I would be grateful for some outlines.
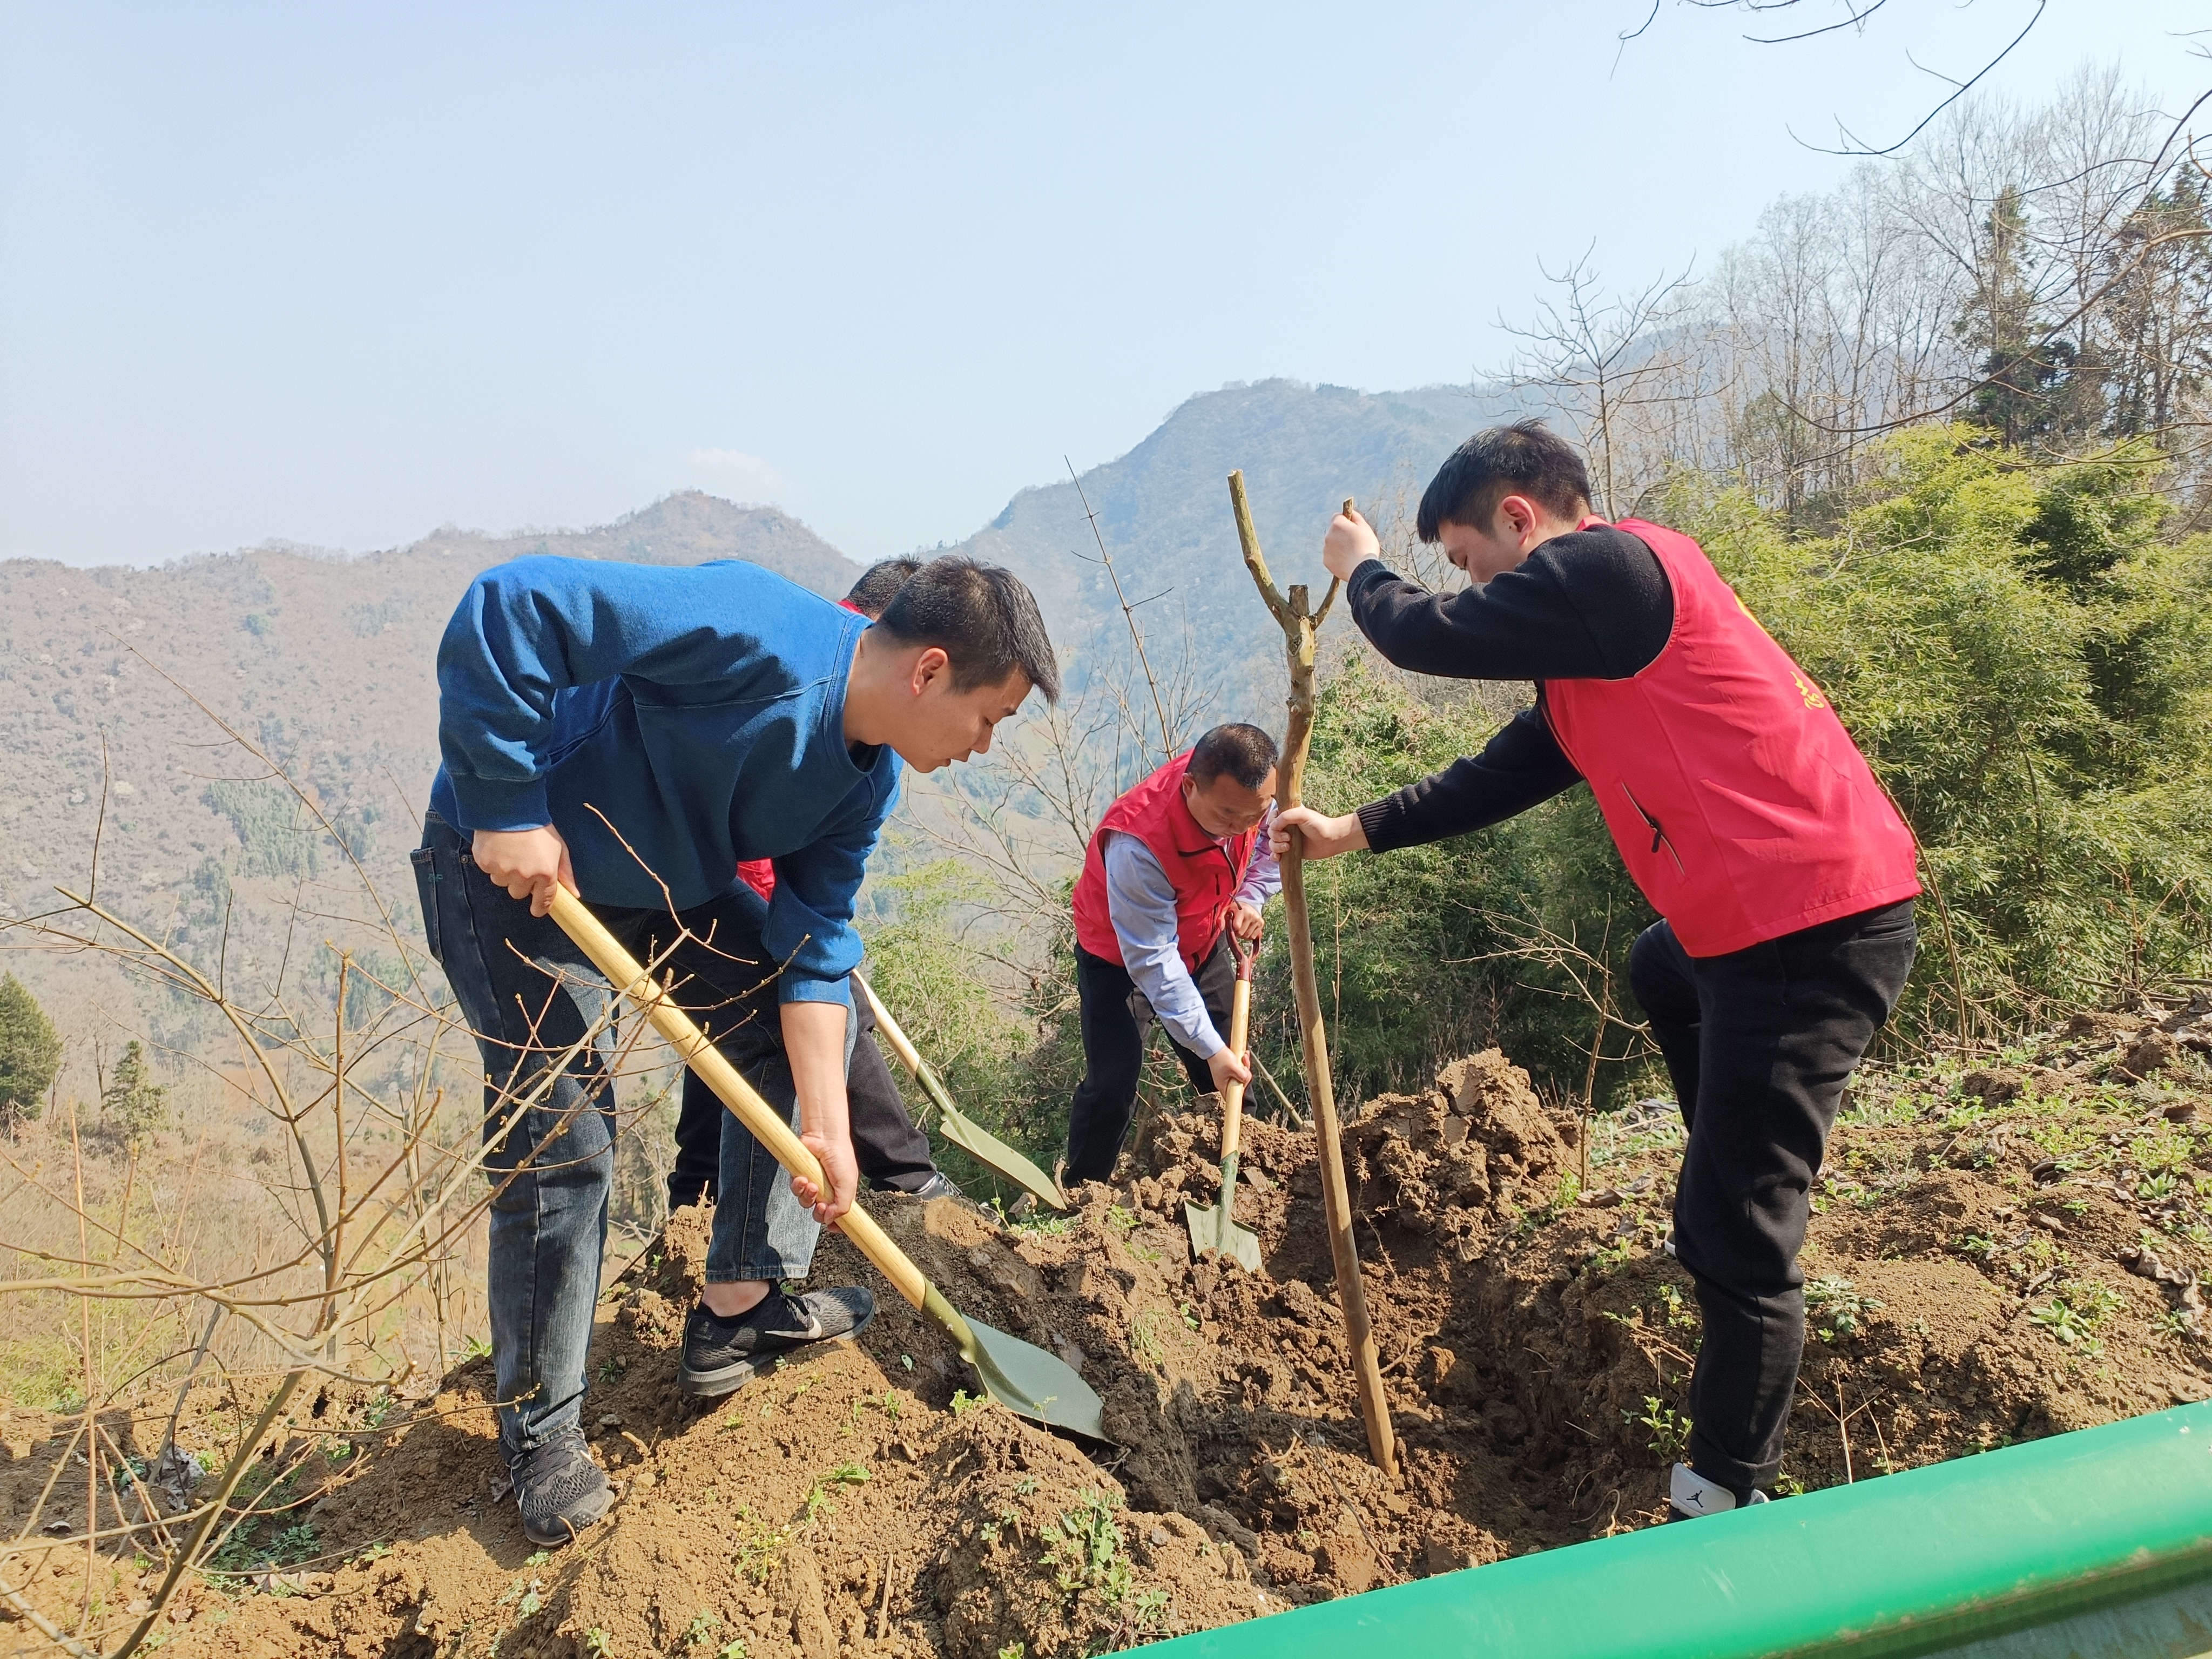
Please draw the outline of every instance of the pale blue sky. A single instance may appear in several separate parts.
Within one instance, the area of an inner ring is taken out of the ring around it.
[[[483,528],[602,522],[680,486],[782,505],[860,559],[967,535],[1022,487],[1125,452],[1189,393],[1273,374],[1376,389],[1465,380],[1506,355],[1497,313],[1525,313],[1539,274],[1596,240],[1600,264],[1626,278],[1717,252],[1778,192],[1826,185],[1845,164],[1793,144],[1785,129],[1826,137],[1834,114],[1885,140],[1911,124],[1936,87],[1904,58],[1967,73],[2018,29],[2033,0],[1893,0],[1868,30],[1784,48],[1745,45],[1749,16],[1665,1],[1650,32],[1614,57],[1650,3],[1192,6],[414,5],[0,3],[0,555],[139,563],[279,538],[357,550],[407,541],[447,520]],[[2059,0],[1990,85],[2033,100],[2084,59],[2118,60],[2172,110],[2212,79],[2176,32],[2203,26],[2202,0]]]

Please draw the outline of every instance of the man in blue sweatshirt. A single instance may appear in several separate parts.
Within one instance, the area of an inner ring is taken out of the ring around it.
[[[790,1176],[733,1121],[721,1136],[719,1190],[702,1300],[687,1319],[679,1385],[697,1395],[726,1394],[781,1352],[863,1327],[874,1304],[859,1286],[790,1296],[778,1285],[806,1274],[818,1230],[850,1207],[857,1179],[844,1085],[854,1031],[847,978],[863,954],[851,920],[866,859],[896,799],[900,762],[926,772],[988,750],[994,728],[1036,690],[1056,698],[1059,672],[1032,595],[1004,569],[942,557],[913,576],[874,623],[748,562],[676,568],[538,556],[491,568],[471,583],[439,647],[441,765],[416,864],[428,939],[481,1047],[486,1073],[485,1161],[494,1180],[488,1273],[501,1441],[529,1538],[562,1543],[605,1513],[611,1495],[579,1427],[606,1221],[613,1134],[607,983],[546,915],[556,883],[576,891],[635,954],[655,965],[723,1053],[798,1128],[823,1165],[825,1185]],[[767,858],[778,876],[771,902],[734,893],[739,861]]]

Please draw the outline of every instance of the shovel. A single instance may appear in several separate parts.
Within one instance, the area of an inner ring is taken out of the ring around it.
[[[1221,1090],[1224,1120],[1220,1139],[1219,1195],[1218,1208],[1203,1208],[1186,1204],[1186,1219],[1194,1254],[1212,1250],[1234,1261],[1248,1272],[1258,1272],[1261,1259],[1257,1236],[1235,1224],[1232,1218],[1237,1175],[1244,1085],[1231,1082]],[[1243,1055],[1248,1039],[1253,957],[1231,936],[1237,963],[1228,1046],[1234,1054]]]
[[[945,1330],[991,1398],[1019,1415],[1098,1441],[1107,1441],[1100,1399],[1072,1367],[1041,1349],[961,1315],[866,1211],[855,1206],[835,1224],[908,1302]],[[763,1099],[575,894],[556,885],[549,913],[615,987],[644,1012],[654,1027],[785,1169],[826,1186],[820,1164],[785,1120]]]
[[[987,1167],[1033,1195],[1039,1202],[1058,1211],[1066,1211],[1069,1203],[1055,1182],[1034,1163],[959,1111],[944,1085],[858,970],[850,976],[867,1000],[877,1024],[903,1066],[933,1102],[940,1113],[939,1133]]]

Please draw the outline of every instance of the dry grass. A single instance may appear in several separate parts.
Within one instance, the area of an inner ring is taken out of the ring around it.
[[[51,1490],[0,1545],[0,1562],[82,1551],[82,1601],[75,1608],[35,1607],[0,1572],[0,1597],[69,1651],[122,1659],[145,1641],[166,1605],[255,1515],[255,1493],[272,1482],[263,1449],[303,1382],[398,1393],[418,1376],[432,1382],[483,1340],[483,1223],[496,1179],[483,1164],[481,1060],[441,980],[419,945],[413,904],[388,905],[318,803],[259,747],[201,705],[234,756],[296,801],[300,823],[345,870],[296,902],[292,942],[272,973],[243,969],[222,950],[202,962],[100,887],[97,835],[86,887],[46,915],[0,922],[0,945],[98,956],[164,999],[210,1014],[222,1042],[166,1055],[176,1082],[174,1128],[133,1140],[58,1091],[44,1115],[0,1144],[0,1396],[75,1418],[70,1456],[116,1478],[85,1487],[79,1523],[53,1523]],[[617,1079],[651,1078],[630,1110],[663,1125],[669,1113],[668,1058],[639,1021],[610,1015],[547,1060],[599,1047]],[[164,1486],[179,1414],[194,1389],[220,1387],[235,1405],[225,1466]],[[125,1617],[95,1607],[94,1585],[149,1560],[161,1579],[141,1613]],[[656,1187],[665,1159],[631,1151],[623,1171],[631,1194]],[[502,1127],[543,1102],[547,1082],[496,1101],[492,1116]],[[144,1455],[125,1451],[118,1422]]]

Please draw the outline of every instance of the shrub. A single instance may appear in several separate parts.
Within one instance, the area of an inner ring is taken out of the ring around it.
[[[0,978],[0,1127],[12,1127],[15,1122],[36,1120],[43,1110],[44,1097],[59,1069],[64,1048],[60,1036],[32,993],[12,973]]]

